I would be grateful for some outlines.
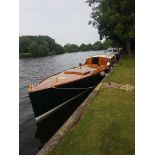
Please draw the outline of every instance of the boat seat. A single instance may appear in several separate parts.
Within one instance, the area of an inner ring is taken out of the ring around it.
[[[90,73],[90,70],[89,70],[85,68],[75,68],[73,69],[72,69],[64,71],[64,74],[72,74],[81,75],[85,75]]]

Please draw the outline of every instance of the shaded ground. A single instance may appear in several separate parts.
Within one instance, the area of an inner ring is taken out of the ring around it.
[[[79,123],[69,131],[60,145],[52,152],[49,154],[60,155],[120,155],[134,155],[134,150],[135,130],[134,132],[135,124],[135,110],[134,101],[135,97],[134,88],[134,59],[122,58],[117,66],[107,79],[105,81],[101,88],[99,93],[95,99],[94,99],[86,110]]]

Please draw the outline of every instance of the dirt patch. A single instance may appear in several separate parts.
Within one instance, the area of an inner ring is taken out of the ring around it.
[[[115,88],[122,89],[127,91],[131,91],[134,90],[135,87],[133,85],[127,84],[120,84],[113,82],[104,82],[103,84],[102,82],[102,87],[111,88]]]

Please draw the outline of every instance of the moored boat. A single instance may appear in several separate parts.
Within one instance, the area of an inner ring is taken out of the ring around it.
[[[87,89],[93,89],[95,85],[96,86],[109,70],[110,68],[113,64],[113,56],[99,55],[98,55],[87,58],[85,64],[80,64],[79,66],[54,75],[49,77],[37,85],[30,85],[28,91],[33,109],[35,116],[36,117],[37,117],[66,101]]]
[[[108,48],[107,51],[107,53],[112,54],[114,54],[116,57],[117,62],[120,58],[120,52],[121,48]]]

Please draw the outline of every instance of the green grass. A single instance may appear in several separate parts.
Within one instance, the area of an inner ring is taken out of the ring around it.
[[[106,81],[110,81],[124,84],[130,84],[134,85],[135,83],[135,59],[133,58],[123,57],[117,65],[118,66],[114,68],[114,70],[106,80]]]
[[[50,153],[50,155],[134,155],[134,129],[135,125],[134,116],[134,101],[135,95],[134,91],[129,92],[125,90],[116,89],[112,88],[101,88],[100,92],[95,99],[94,99],[86,110],[79,123],[71,129],[57,148]],[[123,58],[119,63],[110,77],[106,80],[114,82],[129,84],[134,84],[134,59]],[[122,79],[117,73],[123,73],[124,70],[124,76]]]

